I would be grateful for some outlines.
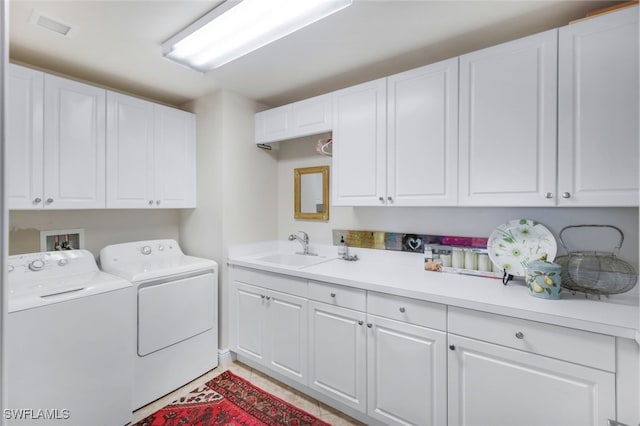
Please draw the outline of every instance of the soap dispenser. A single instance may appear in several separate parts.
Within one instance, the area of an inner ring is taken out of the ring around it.
[[[344,240],[344,236],[341,235],[339,244],[338,245],[338,257],[340,258],[344,258],[347,254],[346,244]]]

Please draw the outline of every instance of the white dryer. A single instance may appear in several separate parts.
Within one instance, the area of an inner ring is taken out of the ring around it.
[[[107,246],[100,251],[100,264],[104,271],[124,278],[132,283],[135,290],[136,334],[137,349],[134,361],[133,402],[134,409],[141,407],[188,383],[218,365],[218,273],[216,261],[185,255],[175,240],[166,239],[125,243]]]
[[[8,257],[8,313],[6,329],[6,375],[7,404],[2,417],[10,425],[43,425],[58,424],[82,426],[91,425],[114,426],[130,423],[132,416],[132,387],[134,339],[133,330],[133,288],[127,280],[100,271],[92,254],[84,250],[71,250],[16,255]]]

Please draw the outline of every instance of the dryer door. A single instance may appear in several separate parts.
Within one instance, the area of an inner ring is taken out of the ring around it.
[[[142,287],[138,290],[138,356],[144,356],[204,332],[214,327],[215,320],[214,315],[216,308],[214,304],[214,282],[215,278],[213,273],[204,274]]]

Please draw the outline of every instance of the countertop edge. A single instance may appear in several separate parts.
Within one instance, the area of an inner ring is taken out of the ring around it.
[[[613,322],[606,323],[565,315],[558,313],[543,312],[533,309],[491,303],[458,297],[431,293],[427,291],[421,291],[369,282],[357,278],[335,275],[331,276],[314,272],[313,266],[297,268],[282,267],[255,262],[248,258],[227,258],[227,265],[254,269],[272,273],[292,276],[309,280],[323,282],[405,297],[452,306],[545,323],[628,339],[635,340],[639,332],[635,327]],[[619,308],[628,310],[628,315],[632,315],[634,310],[637,316],[638,307],[622,305]],[[592,308],[594,303],[605,303],[597,301],[585,301],[591,305],[585,305],[585,309]],[[484,279],[479,277],[470,277],[474,279]],[[545,301],[550,304],[556,301]],[[439,273],[428,273],[437,275]]]

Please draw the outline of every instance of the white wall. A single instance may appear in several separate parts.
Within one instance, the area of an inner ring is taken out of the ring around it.
[[[329,222],[294,219],[293,170],[298,167],[331,165],[331,158],[315,154],[315,144],[321,136],[313,136],[279,143],[278,158],[278,186],[279,190],[278,219],[278,239],[284,239],[295,230],[303,230],[309,233],[311,242],[332,244],[332,229],[368,230],[419,233],[435,235],[447,235],[488,237],[495,227],[512,219],[524,218],[537,220],[546,226],[557,237],[563,226],[581,224],[611,224],[623,229],[625,239],[620,256],[638,268],[638,208],[554,208],[438,207],[331,207]],[[583,230],[579,232],[590,237],[579,241],[566,230],[567,244],[574,243],[570,250],[586,249],[613,250],[617,237],[615,231],[604,234],[600,232]]]
[[[265,107],[233,93],[223,91],[206,96],[184,107],[198,114],[197,121],[197,188],[198,206],[194,211],[182,211],[180,229],[181,243],[185,252],[192,255],[214,259],[219,263],[219,348],[228,348],[228,291],[226,259],[228,245],[265,240],[274,240],[277,235],[277,211],[278,195],[277,162],[274,154],[257,148],[254,142],[253,115]]]
[[[179,214],[177,210],[69,210],[61,211],[49,210],[11,211],[9,215],[9,254],[40,252],[40,231],[45,230],[82,228],[85,232],[85,248],[93,253],[97,257],[101,248],[107,245],[138,240],[171,238],[179,241]]]

